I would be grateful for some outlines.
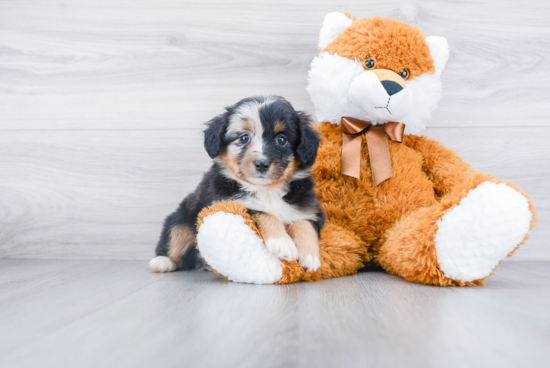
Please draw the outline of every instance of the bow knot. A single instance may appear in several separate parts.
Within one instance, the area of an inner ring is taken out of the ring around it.
[[[386,135],[392,140],[401,143],[403,139],[405,124],[396,122],[389,122],[379,126],[375,126],[370,122],[349,117],[342,117],[341,122],[339,126],[343,136],[343,142],[341,160],[341,171],[343,175],[360,178],[360,166],[362,139],[363,132],[365,134],[369,155],[372,173],[373,181],[375,187],[382,182],[388,179],[393,175],[389,147]]]

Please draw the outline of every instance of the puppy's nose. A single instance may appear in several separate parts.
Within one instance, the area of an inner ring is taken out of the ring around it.
[[[381,83],[389,95],[390,96],[397,93],[402,90],[403,90],[403,87],[397,83],[393,81],[387,80],[383,80],[385,81],[381,81]]]
[[[258,159],[260,160],[255,160],[254,163],[257,171],[261,173],[263,173],[267,171],[269,167],[271,162],[269,160],[265,159]]]

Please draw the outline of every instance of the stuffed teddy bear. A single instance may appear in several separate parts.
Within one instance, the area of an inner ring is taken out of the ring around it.
[[[481,285],[505,257],[511,255],[525,240],[535,221],[535,209],[530,199],[518,187],[473,169],[454,152],[435,141],[419,135],[435,108],[442,92],[440,76],[450,55],[446,38],[438,36],[425,37],[419,29],[399,21],[377,17],[357,20],[348,13],[335,12],[326,15],[319,36],[319,54],[311,63],[307,88],[315,109],[321,141],[316,162],[312,168],[317,185],[316,192],[326,214],[327,221],[320,235],[320,266],[315,272],[307,272],[295,261],[280,260],[268,252],[251,217],[238,202],[217,203],[201,212],[198,223],[198,247],[206,262],[220,274],[233,281],[251,283],[286,283],[317,280],[350,275],[367,266],[380,266],[387,272],[417,283],[444,286]]]

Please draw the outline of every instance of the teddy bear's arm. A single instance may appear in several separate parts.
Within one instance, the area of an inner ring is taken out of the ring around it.
[[[462,184],[466,180],[480,173],[475,170],[467,163],[455,152],[436,141],[424,137],[414,136],[407,136],[408,140],[404,142],[423,156],[423,170],[430,180],[432,181],[435,193],[440,198],[448,194]],[[480,174],[486,176],[486,180],[497,180],[488,175]]]

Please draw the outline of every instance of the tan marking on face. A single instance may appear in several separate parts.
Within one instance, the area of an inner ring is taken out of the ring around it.
[[[181,267],[182,260],[182,256],[195,244],[195,235],[193,231],[190,227],[183,225],[175,225],[170,230],[170,236],[168,248],[168,258]]]
[[[277,186],[281,183],[291,178],[296,173],[297,162],[294,157],[290,157],[290,162],[284,167],[277,161],[273,161],[264,178],[272,182],[264,185],[271,187]],[[250,182],[250,178],[255,178],[257,174],[254,161],[259,158],[256,152],[247,148],[240,162],[241,163],[236,163],[241,174],[240,178],[245,181]],[[235,169],[231,170],[235,174]]]
[[[235,177],[240,178],[243,176],[241,170],[239,163],[236,156],[234,156],[228,153],[226,148],[224,148],[221,153],[220,152],[219,158],[225,166]]]
[[[268,213],[259,213],[252,216],[253,219],[256,223],[262,238],[266,241],[269,239],[280,238],[284,238],[287,234],[284,226],[279,219],[273,215]]]
[[[376,70],[372,70],[372,71],[378,78],[381,82],[384,81],[392,81],[398,84],[403,88],[406,88],[406,84],[404,79],[396,73],[390,70],[384,69],[374,69]]]
[[[253,133],[255,132],[254,125],[255,127],[254,121],[253,121],[249,118],[241,118],[237,116],[231,119],[226,134],[245,132],[249,132]]]
[[[319,257],[319,238],[317,233],[310,221],[305,220],[301,220],[293,223],[287,226],[286,230],[288,234],[292,239],[296,245],[299,252],[305,256],[307,255],[311,255]]]
[[[248,119],[237,119],[233,118],[230,123],[227,130],[226,135],[232,135],[237,134],[239,137],[245,134],[249,134],[252,138],[254,135],[254,122]],[[237,143],[235,141],[228,146],[231,147],[235,147]]]
[[[252,133],[254,133],[254,124],[252,121],[248,120],[243,120],[240,125],[239,127],[241,131],[246,131]]]
[[[286,125],[282,122],[279,121],[275,123],[274,129],[274,133],[277,134],[285,130],[286,126]]]
[[[288,164],[281,175],[271,186],[275,186],[293,177],[296,171],[297,163],[297,162],[293,157],[292,159]]]
[[[240,169],[245,179],[248,178],[254,177],[256,175],[256,171],[254,162],[257,158],[258,155],[253,152],[252,151],[249,147],[246,148],[248,148],[245,152],[241,160],[240,165]]]

